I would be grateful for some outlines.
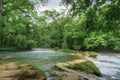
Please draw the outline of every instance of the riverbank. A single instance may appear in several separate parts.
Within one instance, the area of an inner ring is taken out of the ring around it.
[[[42,51],[40,50],[45,51],[51,51],[64,52],[77,53],[79,53],[80,51],[80,53],[88,51],[92,52],[91,51],[93,52],[104,53],[109,53],[107,54],[112,53],[120,54],[120,51],[106,50],[75,50],[67,49],[53,48],[38,48],[24,49],[18,49],[14,47],[2,47],[4,48],[0,48],[0,51]]]

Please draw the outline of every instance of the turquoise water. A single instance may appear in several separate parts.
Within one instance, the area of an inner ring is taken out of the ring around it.
[[[76,58],[71,56],[67,53],[60,52],[46,51],[25,51],[23,52],[0,52],[0,58],[1,60],[0,61],[9,62],[19,61],[20,62],[32,64],[40,68],[45,71],[49,70],[50,69],[55,66],[55,64],[62,62],[64,62],[76,59]],[[1,59],[7,56],[8,56],[13,57],[9,59]]]
[[[72,56],[71,56],[67,53],[60,52],[46,51],[26,51],[22,52],[0,52],[0,61],[9,62],[19,61],[20,62],[32,64],[47,72],[48,71],[55,66],[55,64],[62,62],[64,62],[74,60],[77,58]],[[96,64],[96,65],[105,76],[115,78],[120,79],[120,55],[115,56],[111,56],[100,54],[97,58],[98,61],[94,60],[91,61]],[[1,58],[7,57],[5,56],[9,56],[13,58],[7,59],[5,59],[5,60]]]

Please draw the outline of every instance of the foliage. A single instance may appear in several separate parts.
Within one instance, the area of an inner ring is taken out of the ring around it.
[[[16,50],[23,50],[30,49],[34,47],[49,48],[59,48],[65,50],[71,49],[76,50],[105,50],[120,51],[120,15],[119,17],[120,11],[120,0],[62,0],[63,2],[62,3],[67,5],[71,5],[70,10],[66,15],[65,10],[58,12],[54,10],[49,11],[49,10],[44,11],[41,16],[36,14],[34,10],[35,4],[34,6],[35,1],[23,0],[14,1],[12,2],[8,0],[5,0],[2,6],[2,10],[0,13],[0,49],[5,49],[10,48],[9,51],[12,48]],[[72,14],[73,16],[70,15]]]
[[[90,37],[86,38],[85,37],[84,44],[87,49],[88,49],[100,47],[106,47],[107,43],[107,41],[105,39],[105,35],[101,35],[99,36],[97,35],[96,37],[96,34],[91,32]]]
[[[8,0],[4,0],[3,4],[2,5],[2,11],[0,17],[0,41],[1,39],[0,44],[0,48],[5,50],[23,50],[30,49],[35,46],[32,45],[35,45],[36,42],[30,37],[32,37],[31,34],[32,32],[30,31],[34,29],[32,28],[34,25],[31,21],[32,17],[30,16],[32,13],[34,8],[33,4],[29,1],[28,0],[24,0],[12,1],[12,2]]]

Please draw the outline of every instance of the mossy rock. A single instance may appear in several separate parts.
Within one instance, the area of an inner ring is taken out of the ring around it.
[[[78,70],[82,71],[88,74],[93,74],[97,76],[102,76],[101,72],[100,71],[96,66],[96,65],[89,61],[85,61],[85,62],[75,64],[71,66],[66,66],[71,69]]]
[[[81,54],[69,54],[72,56],[78,59],[86,59],[84,58],[86,57]]]
[[[86,56],[87,54],[88,56],[93,58],[97,58],[98,54],[97,52],[86,52]]]
[[[14,75],[14,77],[18,78],[18,80],[25,80],[27,78],[31,79],[32,78],[33,79],[38,75],[34,72],[31,73],[33,74],[29,73],[26,69],[25,71],[22,71]]]
[[[36,72],[43,76],[45,76],[45,72],[40,69],[37,67],[31,64],[27,65],[36,71]]]
[[[43,80],[46,78],[46,77],[44,72],[37,67],[33,65],[29,64],[22,64],[18,62],[17,65],[17,69],[21,71],[19,72],[17,72],[14,76],[13,74],[13,78],[17,79],[18,80],[30,80],[28,79],[32,80],[30,79],[35,80],[40,80],[38,79]]]

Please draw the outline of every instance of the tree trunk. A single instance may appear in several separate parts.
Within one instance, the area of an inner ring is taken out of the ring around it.
[[[0,0],[0,16],[2,13],[2,0]]]

